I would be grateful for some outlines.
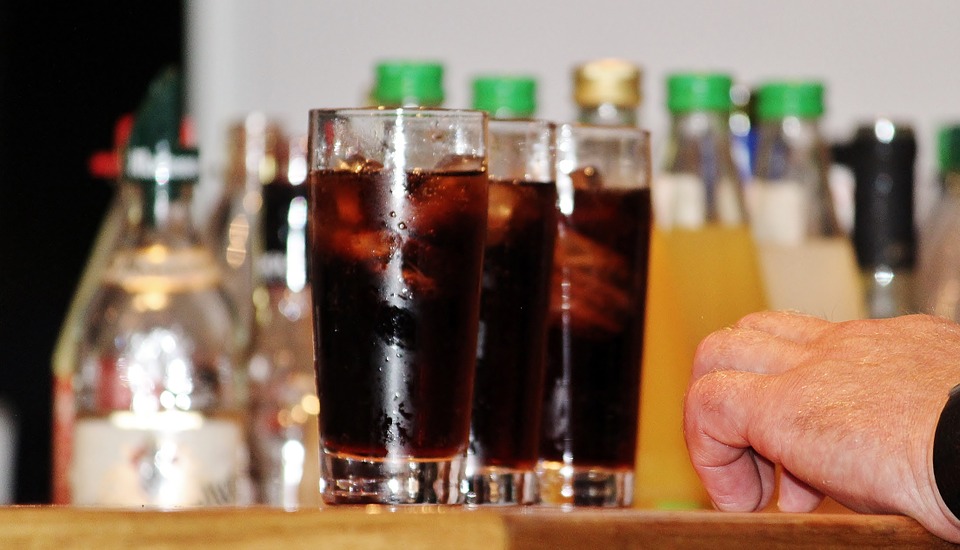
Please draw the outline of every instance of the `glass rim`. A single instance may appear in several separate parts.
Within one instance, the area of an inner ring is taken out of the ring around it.
[[[467,120],[479,119],[483,120],[488,118],[488,114],[483,111],[470,109],[425,107],[402,107],[396,108],[374,107],[343,107],[339,108],[313,108],[308,111],[311,118],[317,117],[328,118],[341,117],[364,118],[395,118],[399,117],[424,118],[459,118]]]

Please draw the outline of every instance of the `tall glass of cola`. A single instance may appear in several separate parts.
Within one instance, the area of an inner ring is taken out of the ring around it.
[[[345,109],[311,111],[309,129],[309,203],[311,247],[311,282],[314,302],[315,358],[320,405],[321,491],[325,503],[368,503],[401,504],[462,502],[460,489],[468,440],[476,347],[481,269],[487,218],[488,183],[485,152],[486,115],[480,112],[428,109]]]

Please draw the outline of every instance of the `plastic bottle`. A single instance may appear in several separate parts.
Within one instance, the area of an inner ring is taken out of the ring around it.
[[[473,109],[487,111],[491,117],[501,119],[531,118],[536,115],[537,106],[536,95],[537,91],[536,80],[532,77],[525,76],[489,75],[475,78],[473,82]]]
[[[829,151],[820,133],[819,121],[824,111],[822,83],[807,82],[770,82],[759,87],[758,114],[760,122],[756,171],[753,183],[754,210],[751,221],[759,252],[769,307],[779,310],[795,310],[836,321],[864,318],[865,313],[859,271],[851,242],[842,232],[835,213],[827,176],[830,163]]]
[[[613,58],[607,58],[590,61],[574,68],[574,99],[578,108],[577,121],[590,124],[640,126],[639,108],[642,100],[641,89],[642,72],[639,67],[625,60]]]
[[[71,504],[80,505],[161,508],[243,504],[249,501],[248,456],[242,418],[243,387],[236,371],[238,328],[216,261],[192,229],[190,209],[191,187],[198,175],[197,153],[179,145],[181,110],[179,75],[168,69],[154,81],[136,117],[125,156],[123,187],[125,222],[121,238],[110,256],[99,285],[87,310],[77,355],[79,367],[73,379],[76,408],[70,474]]]
[[[920,311],[943,316],[955,320],[960,320],[960,124],[942,127],[938,135],[939,169],[938,178],[942,187],[942,194],[921,237],[917,294]]]
[[[855,178],[855,206],[853,239],[863,284],[867,314],[870,318],[883,318],[917,312],[913,277],[916,261],[916,234],[913,218],[914,174],[917,146],[912,127],[882,117],[870,124],[860,126],[849,144],[833,148],[837,161],[850,167]]]
[[[709,506],[709,500],[689,460],[682,432],[682,402],[697,345],[708,333],[731,324],[747,313],[765,308],[764,294],[754,243],[750,235],[737,171],[732,160],[728,122],[731,78],[721,74],[674,74],[667,79],[668,106],[673,117],[661,173],[654,178],[655,225],[652,236],[643,365],[636,501],[642,507],[671,508],[696,508]]]
[[[376,81],[372,95],[374,105],[390,108],[418,106],[423,107],[438,107],[443,104],[445,97],[443,86],[444,69],[442,64],[436,62],[397,60],[379,62],[375,68]]]

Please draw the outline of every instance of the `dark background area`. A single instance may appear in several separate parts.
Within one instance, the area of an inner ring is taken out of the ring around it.
[[[47,503],[50,498],[51,354],[61,324],[113,189],[88,173],[87,162],[92,152],[111,149],[115,119],[135,110],[150,80],[165,64],[183,64],[183,2],[44,2],[0,0],[0,399],[13,408],[19,427],[16,502],[21,503]]]

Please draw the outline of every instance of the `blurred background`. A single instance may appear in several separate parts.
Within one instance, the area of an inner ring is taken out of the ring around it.
[[[655,158],[667,123],[664,83],[667,73],[682,70],[720,70],[748,86],[769,78],[815,78],[826,82],[825,135],[838,141],[848,138],[856,125],[882,115],[914,125],[919,147],[916,188],[917,224],[923,224],[936,197],[934,135],[938,125],[960,119],[960,71],[954,68],[960,4],[949,0],[896,0],[798,1],[734,0],[720,3],[680,0],[671,2],[598,0],[562,5],[545,1],[489,0],[480,4],[359,0],[348,2],[222,0],[140,3],[93,2],[57,4],[0,0],[0,341],[0,400],[17,425],[15,501],[25,503],[48,502],[50,486],[50,353],[110,195],[111,187],[89,175],[87,160],[94,151],[110,149],[115,119],[135,109],[150,79],[166,64],[179,63],[187,70],[189,102],[201,151],[203,177],[197,198],[198,217],[204,217],[221,187],[227,127],[255,109],[281,121],[291,133],[305,132],[308,108],[366,104],[375,62],[390,58],[432,59],[445,63],[446,106],[469,107],[471,78],[482,73],[528,73],[539,78],[539,115],[560,121],[574,118],[571,70],[576,63],[600,57],[619,56],[643,66],[643,125],[653,131]]]

